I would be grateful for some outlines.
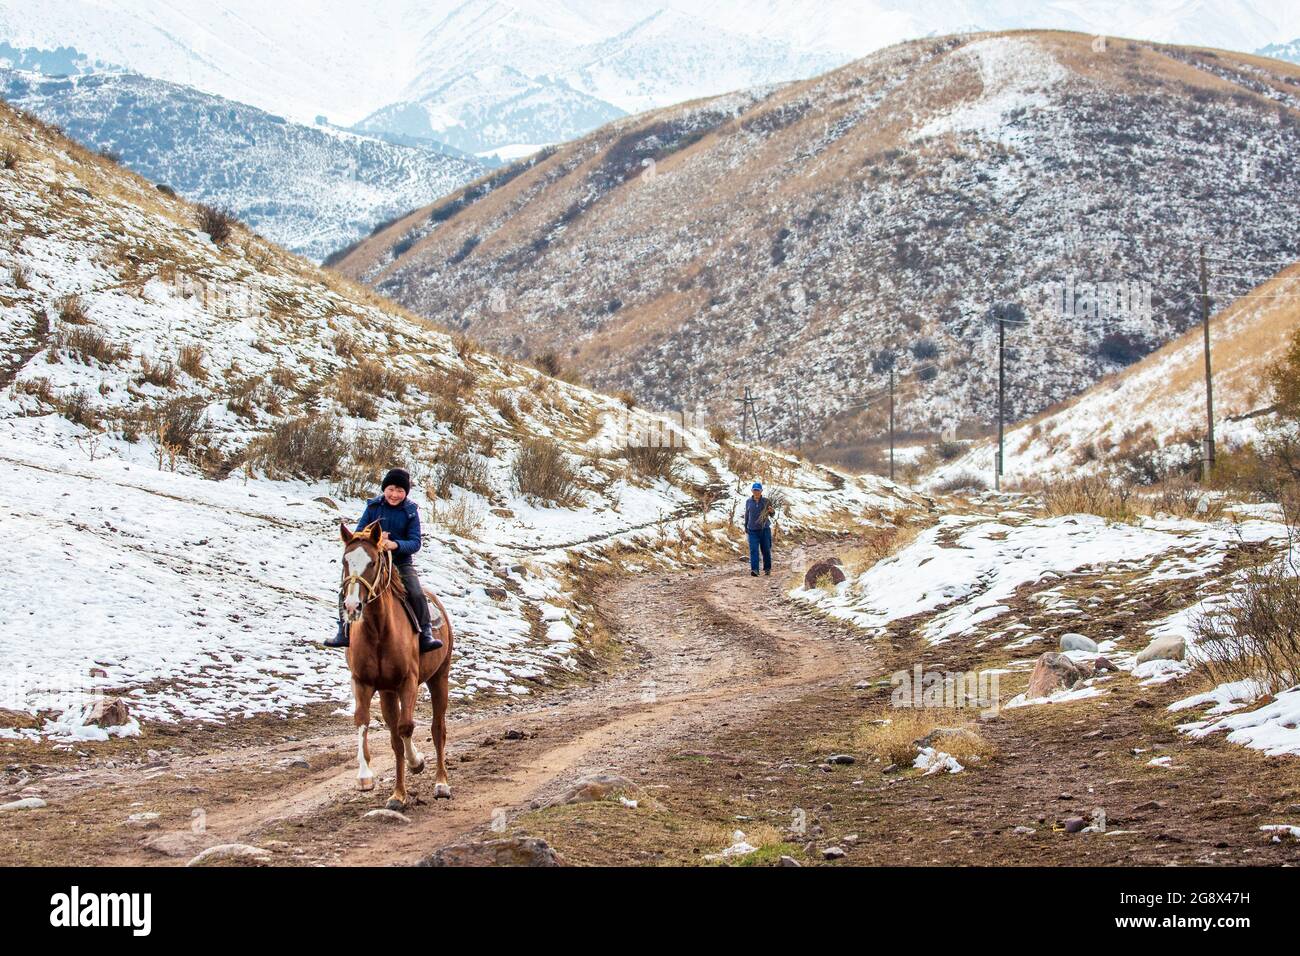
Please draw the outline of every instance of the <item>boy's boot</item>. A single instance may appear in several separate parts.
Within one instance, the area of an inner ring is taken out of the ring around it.
[[[325,642],[325,647],[338,648],[340,647],[345,648],[350,646],[350,628],[345,628],[342,618],[339,618],[337,632],[334,638],[330,639]]]
[[[434,637],[432,631],[432,625],[431,621],[426,621],[422,624],[420,635],[419,650],[421,654],[430,652],[439,649],[443,647],[443,642],[439,639]]]

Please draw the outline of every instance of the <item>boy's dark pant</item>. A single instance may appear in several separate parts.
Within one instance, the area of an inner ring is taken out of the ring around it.
[[[758,531],[747,531],[749,547],[751,571],[758,571],[760,550],[763,560],[763,571],[771,571],[772,559],[771,551],[772,539],[771,527],[770,525]]]
[[[395,564],[395,569],[400,574],[408,596],[408,600],[416,614],[421,632],[431,625],[430,606],[412,562],[408,562],[400,564]],[[338,624],[338,636],[342,638],[344,625],[341,603]]]

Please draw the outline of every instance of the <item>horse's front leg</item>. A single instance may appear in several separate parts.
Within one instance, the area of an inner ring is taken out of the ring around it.
[[[404,759],[404,746],[403,742],[401,705],[396,691],[380,690],[380,701],[383,718],[389,729],[391,743],[395,759],[395,785],[393,793],[386,805],[388,809],[400,812],[407,808],[408,798],[405,787],[406,777],[406,763]]]
[[[418,697],[419,683],[414,681],[400,692],[400,729],[407,768],[414,774],[422,773],[426,765],[426,758],[413,743],[414,737],[416,702]]]
[[[363,791],[373,790],[374,784],[374,775],[370,767],[371,754],[368,739],[368,733],[370,721],[370,710],[375,688],[359,682],[353,679],[353,688],[355,705],[354,720],[358,735],[358,788]]]

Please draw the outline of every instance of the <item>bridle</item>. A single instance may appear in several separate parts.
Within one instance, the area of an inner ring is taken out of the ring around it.
[[[393,563],[391,551],[378,550],[378,564],[373,582],[367,579],[364,574],[344,574],[339,590],[339,603],[341,607],[345,599],[348,588],[354,583],[360,584],[365,590],[366,594],[362,603],[363,607],[374,601],[383,593],[388,590],[392,583]]]

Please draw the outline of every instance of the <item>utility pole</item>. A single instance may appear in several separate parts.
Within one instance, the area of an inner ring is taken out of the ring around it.
[[[1204,244],[1200,250],[1200,296],[1203,325],[1207,412],[1207,437],[1204,444],[1202,478],[1207,482],[1211,476],[1215,462],[1215,440],[1210,328],[1210,308],[1208,288],[1208,277]]]
[[[801,410],[801,389],[799,383],[796,381],[794,388],[796,419],[796,436],[797,448],[800,453],[802,452],[802,433]]]
[[[747,424],[751,416],[754,424],[757,440],[762,441],[761,428],[756,411],[756,398],[752,395],[750,387],[746,385],[743,397],[737,401],[742,402],[741,421],[742,442],[747,441]]]
[[[889,477],[892,482],[895,478],[895,368],[891,365],[889,372],[890,377],[889,392]]]
[[[995,490],[1000,491],[1001,481],[1004,469],[1005,407],[1005,336],[1006,320],[1005,311],[999,309],[998,316],[999,341],[998,350],[998,445],[995,474]]]

